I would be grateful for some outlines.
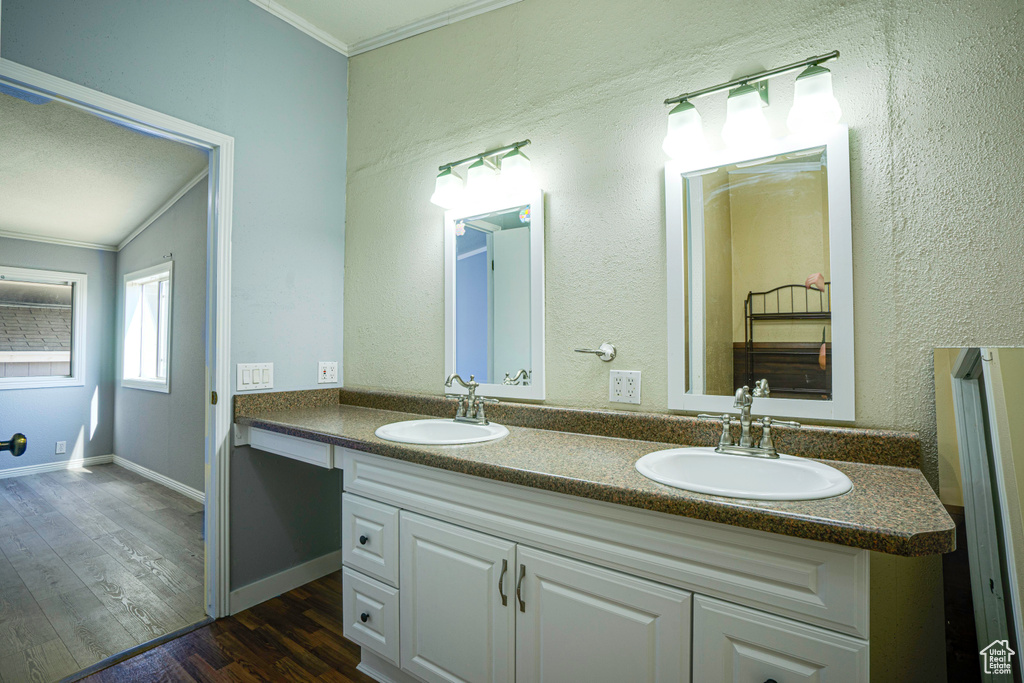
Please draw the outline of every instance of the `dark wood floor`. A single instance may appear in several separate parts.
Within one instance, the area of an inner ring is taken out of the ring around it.
[[[372,679],[356,671],[359,660],[359,647],[343,638],[341,572],[337,572],[231,617],[219,620],[85,679],[88,683],[121,683],[140,681],[335,681],[341,683],[374,683]]]
[[[203,505],[113,464],[0,480],[0,682],[57,681],[107,657],[204,619],[203,598]]]

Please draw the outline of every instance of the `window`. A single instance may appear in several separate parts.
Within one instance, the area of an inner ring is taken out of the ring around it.
[[[168,393],[170,389],[170,342],[172,278],[173,262],[166,263],[124,275],[123,363],[122,386]]]
[[[87,275],[81,274],[0,266],[0,390],[84,385],[85,316]]]

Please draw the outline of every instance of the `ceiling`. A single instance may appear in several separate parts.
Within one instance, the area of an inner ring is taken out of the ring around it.
[[[187,145],[142,133],[93,115],[63,103],[25,95],[7,86],[0,93],[0,234],[114,249],[145,224],[152,216],[208,168],[207,152]]]
[[[355,55],[436,28],[517,2],[522,0],[393,0],[386,2],[375,0],[250,0],[255,4],[346,55]]]

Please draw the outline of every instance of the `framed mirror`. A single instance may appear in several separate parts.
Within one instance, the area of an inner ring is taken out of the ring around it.
[[[840,126],[817,136],[796,136],[767,142],[755,152],[728,149],[707,154],[692,163],[673,161],[666,163],[666,207],[668,299],[668,408],[683,411],[733,412],[734,391],[766,379],[771,390],[768,398],[754,398],[754,412],[773,416],[851,421],[855,418],[851,225],[848,128]]]
[[[485,396],[539,400],[545,398],[544,355],[544,218],[542,194],[539,190],[502,201],[478,202],[445,213],[445,378],[455,372],[468,381],[471,375],[480,385],[478,393]],[[449,393],[466,393],[456,384],[444,390]]]

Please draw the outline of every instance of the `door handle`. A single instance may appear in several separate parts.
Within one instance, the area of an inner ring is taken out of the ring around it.
[[[502,602],[502,606],[507,606],[507,596],[504,591],[503,584],[504,578],[507,572],[508,564],[507,559],[502,559],[502,568],[498,583],[499,592]]]
[[[525,565],[521,564],[520,567],[520,574],[517,582],[516,593],[516,597],[519,603],[519,608],[521,612],[525,613],[525,603],[522,598],[521,595],[522,584],[526,573]]]
[[[5,442],[0,441],[0,452],[6,451],[10,451],[13,457],[17,457],[23,454],[27,448],[27,439],[22,433],[17,433],[12,436],[10,440]]]

